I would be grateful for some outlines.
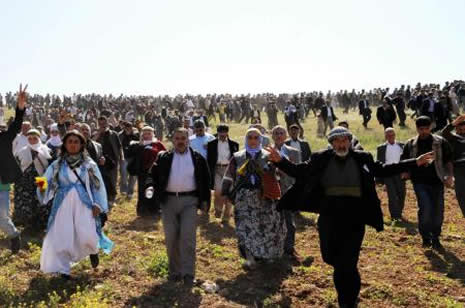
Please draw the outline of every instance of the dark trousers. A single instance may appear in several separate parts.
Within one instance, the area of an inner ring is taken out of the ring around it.
[[[401,219],[404,206],[405,202],[406,193],[406,189],[405,182],[401,179],[399,175],[390,177],[384,178],[384,182],[386,186],[388,197],[388,203],[390,215],[392,219]]]
[[[295,234],[296,230],[295,221],[295,212],[285,210],[284,212],[283,210],[287,231],[284,249],[286,253],[291,253],[294,251],[295,245]]]
[[[465,218],[465,168],[463,167],[459,167],[454,166],[455,187],[456,197],[463,215]]]
[[[320,241],[320,247],[323,260],[334,268],[333,279],[338,295],[338,301],[340,306],[355,307],[361,287],[361,279],[357,267],[360,251],[364,236],[365,230],[364,224],[355,222],[347,217],[337,217],[326,215],[320,215],[318,221],[318,229]]]
[[[155,215],[160,213],[160,203],[158,197],[153,195],[152,199],[148,199],[145,197],[145,193],[147,176],[145,174],[137,177],[138,189],[138,198],[136,207],[137,215],[140,216],[148,216]]]
[[[362,115],[363,119],[363,126],[366,127],[368,123],[371,119],[371,112],[369,111],[363,111]]]
[[[404,109],[402,108],[397,108],[397,112],[399,120],[399,125],[401,126],[405,126],[405,122],[406,118],[407,117]]]
[[[442,183],[436,184],[426,184],[414,183],[413,186],[416,194],[418,206],[419,207],[418,214],[419,231],[423,239],[427,240],[436,239],[440,237],[444,216],[444,187]]]

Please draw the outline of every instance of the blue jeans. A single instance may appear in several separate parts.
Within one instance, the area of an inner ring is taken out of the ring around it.
[[[7,234],[8,238],[12,238],[16,237],[20,234],[19,233],[13,223],[9,215],[10,213],[10,204],[9,191],[0,191],[0,230],[1,230]]]
[[[133,195],[134,191],[135,185],[137,178],[136,176],[131,176],[127,170],[128,161],[124,160],[120,165],[120,172],[121,176],[120,181],[120,193],[126,193],[129,195]]]
[[[427,184],[414,184],[413,185],[416,195],[419,209],[418,212],[418,217],[419,231],[422,237],[427,240],[438,239],[440,235],[444,218],[444,186],[442,183],[433,185]]]

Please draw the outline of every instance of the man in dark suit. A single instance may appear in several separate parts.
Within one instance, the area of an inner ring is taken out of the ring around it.
[[[152,178],[154,189],[160,197],[162,216],[169,266],[169,279],[174,282],[183,279],[185,287],[193,287],[195,272],[197,215],[198,208],[205,210],[211,199],[210,184],[210,174],[207,162],[203,156],[188,146],[188,131],[184,128],[177,128],[173,135],[173,149],[169,151],[163,151],[158,154],[157,162],[152,169]]]
[[[396,114],[391,104],[390,105],[390,101],[389,97],[385,97],[383,103],[383,105],[378,107],[376,115],[379,123],[383,125],[384,129],[388,128],[389,127],[393,127],[393,122],[394,122],[396,118]]]
[[[323,135],[326,135],[326,132],[328,128],[333,129],[334,125],[334,121],[338,119],[334,112],[334,108],[330,105],[330,101],[326,101],[326,103],[320,110],[320,116],[322,119],[324,124]]]
[[[269,147],[265,148],[270,152],[270,159],[277,167],[288,175],[296,178],[296,183],[281,199],[278,206],[279,210],[299,210],[319,212],[318,229],[320,240],[320,247],[323,259],[326,263],[334,267],[333,277],[338,296],[338,302],[341,307],[356,307],[361,281],[357,266],[360,252],[365,232],[365,225],[373,226],[378,231],[383,230],[383,218],[379,200],[375,187],[374,176],[382,177],[389,176],[427,164],[433,157],[432,152],[397,164],[385,165],[374,161],[371,153],[351,150],[351,132],[342,127],[336,127],[329,133],[328,140],[331,144],[332,148],[312,155],[311,159],[300,164],[293,164],[279,153],[276,149]]]
[[[91,129],[89,125],[85,123],[82,123],[79,129],[80,133],[86,138],[86,149],[91,159],[95,161],[95,162],[99,167],[103,166],[105,162],[105,158],[104,158],[101,144],[91,139],[92,134],[91,133]]]
[[[385,183],[388,197],[388,203],[391,220],[396,221],[402,220],[402,213],[404,206],[406,194],[406,187],[404,179],[402,179],[400,175],[395,175],[390,177],[386,177],[383,179],[376,180],[380,183]],[[396,135],[393,128],[387,128],[385,131],[385,138],[386,142],[377,147],[377,160],[385,164],[391,164],[399,162],[403,150],[404,144],[396,141]]]
[[[220,219],[223,214],[222,223],[227,224],[229,220],[231,212],[231,204],[227,198],[225,198],[221,195],[222,179],[225,173],[230,160],[233,156],[233,154],[239,150],[239,144],[229,138],[228,134],[229,130],[228,126],[224,124],[217,125],[217,138],[207,143],[207,160],[211,174],[210,188],[214,190],[214,200],[215,216]],[[207,210],[209,210],[209,206]]]
[[[363,95],[362,99],[360,100],[358,105],[359,109],[359,114],[362,115],[363,119],[363,125],[366,129],[367,127],[367,125],[371,118],[371,114],[372,112],[369,106],[369,103],[367,99],[366,95]]]
[[[16,254],[19,250],[21,245],[21,241],[20,234],[14,225],[9,215],[10,213],[10,205],[9,188],[10,184],[16,181],[22,174],[21,170],[16,161],[13,155],[13,141],[21,129],[23,118],[25,112],[27,96],[26,94],[27,84],[23,90],[21,84],[20,86],[16,111],[15,118],[7,130],[4,124],[5,131],[0,131],[0,184],[8,188],[9,189],[0,191],[0,230],[6,233],[10,241],[10,246],[12,253]]]
[[[104,166],[101,169],[108,197],[109,206],[110,210],[115,203],[117,192],[116,184],[117,186],[118,167],[124,158],[121,142],[117,133],[109,128],[108,120],[106,116],[100,116],[98,119],[99,130],[96,137],[96,141],[102,145],[103,153],[105,160]]]
[[[300,132],[300,127],[296,124],[292,124],[289,128],[289,132],[290,138],[284,142],[288,146],[290,146],[299,150],[301,154],[301,161],[305,161],[309,159],[311,154],[311,149],[309,143],[299,138]]]

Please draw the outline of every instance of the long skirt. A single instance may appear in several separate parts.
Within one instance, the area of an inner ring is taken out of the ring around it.
[[[69,275],[72,263],[77,263],[88,255],[98,253],[98,248],[99,238],[96,229],[96,222],[91,209],[81,202],[77,190],[74,188],[67,194],[57,212],[53,223],[47,233],[43,244],[40,265],[41,270],[46,273],[59,273]]]
[[[234,214],[239,249],[244,258],[246,249],[253,257],[261,259],[269,259],[278,258],[282,256],[284,252],[284,243],[287,233],[284,217],[281,213],[276,210],[276,202],[260,198],[258,190],[240,189],[236,194]]]
[[[45,230],[50,211],[49,205],[43,205],[38,201],[37,194],[37,187],[35,184],[35,177],[39,176],[33,164],[31,164],[23,173],[23,175],[15,182],[14,189],[14,205],[13,220],[16,225],[20,225],[37,230]]]

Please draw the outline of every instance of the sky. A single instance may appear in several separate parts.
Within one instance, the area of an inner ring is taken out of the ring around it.
[[[157,95],[184,93],[199,94],[214,93],[274,93],[385,87],[428,82],[443,83],[447,80],[465,79],[465,1],[461,0],[385,0],[325,0],[282,1],[266,0],[179,0],[156,1],[85,0],[67,1],[60,0],[22,1],[0,0],[0,33],[1,37],[0,66],[0,93],[17,89],[20,82],[29,83],[29,92],[46,94],[99,93]]]

